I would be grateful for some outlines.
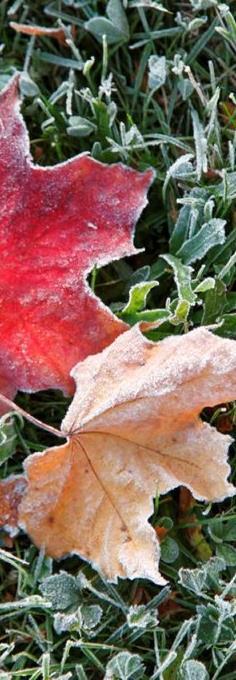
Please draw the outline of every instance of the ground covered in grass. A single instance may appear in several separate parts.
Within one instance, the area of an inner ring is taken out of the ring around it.
[[[151,309],[168,310],[169,314],[152,336],[155,340],[199,326],[217,324],[216,332],[225,337],[236,337],[235,207],[236,187],[235,149],[236,145],[235,55],[236,49],[236,25],[233,14],[234,2],[221,3],[216,0],[167,1],[162,4],[153,0],[111,0],[107,2],[70,0],[47,2],[1,0],[0,9],[1,45],[0,82],[1,89],[16,70],[23,72],[21,87],[24,96],[23,111],[30,133],[32,155],[39,165],[54,164],[87,150],[94,158],[109,163],[120,161],[141,171],[152,165],[156,171],[156,179],[150,192],[150,202],[137,227],[136,245],[146,249],[138,255],[91,272],[90,284],[97,295],[121,317],[133,323]],[[152,522],[161,540],[162,553],[161,570],[170,584],[161,589],[147,581],[121,582],[116,586],[107,583],[76,556],[57,563],[39,553],[23,533],[13,539],[0,533],[1,616],[0,625],[0,679],[86,680],[113,679],[235,680],[236,651],[235,567],[236,563],[236,507],[234,499],[210,506],[194,502],[184,489],[155,500]],[[0,470],[2,478],[21,471],[22,462],[27,455],[54,443],[53,437],[12,415],[1,422]],[[20,394],[17,399],[20,405],[41,420],[59,426],[69,403],[62,394],[50,391],[29,395]],[[228,404],[202,414],[223,433],[234,435],[236,416],[234,405]],[[47,35],[35,38],[16,32],[10,25],[11,21],[65,28],[65,39],[60,41]],[[141,299],[132,298],[128,318],[125,310],[130,288],[137,283],[143,284]],[[235,477],[235,451],[232,444],[230,455],[233,482]],[[159,287],[145,286],[151,281],[159,281]]]

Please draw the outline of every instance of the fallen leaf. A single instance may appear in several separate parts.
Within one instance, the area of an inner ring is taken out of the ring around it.
[[[202,327],[181,336],[173,336],[154,344],[143,337],[138,327],[133,328],[120,336],[100,354],[89,357],[73,369],[72,373],[77,385],[76,394],[62,424],[62,431],[69,438],[66,444],[28,457],[25,466],[28,478],[28,486],[19,511],[19,521],[35,543],[53,557],[59,558],[69,553],[75,553],[88,560],[110,580],[116,581],[117,577],[148,578],[159,584],[166,583],[158,569],[160,550],[156,533],[147,520],[153,513],[153,496],[163,494],[180,485],[185,485],[196,498],[208,501],[221,500],[235,493],[235,487],[226,481],[229,472],[227,453],[231,438],[221,434],[198,417],[204,407],[231,400],[236,394],[236,345],[234,341],[217,337]]]
[[[0,482],[0,528],[5,528],[11,535],[15,535],[18,531],[18,511],[21,500],[27,485],[27,481],[23,475],[18,476],[12,476]]]
[[[111,261],[137,252],[133,244],[133,233],[136,222],[146,202],[146,192],[153,178],[153,170],[140,173],[119,164],[107,166],[83,154],[53,167],[40,167],[32,163],[29,151],[29,137],[21,114],[18,87],[19,76],[15,76],[0,95],[0,178],[1,184],[0,239],[1,277],[0,290],[1,309],[0,330],[0,391],[11,396],[17,389],[28,391],[52,388],[73,392],[74,385],[69,375],[72,366],[79,360],[102,349],[128,327],[116,318],[91,291],[85,279],[95,265],[99,267]]]
[[[235,423],[233,422],[233,418],[226,414],[223,414],[219,416],[217,420],[217,427],[219,431],[223,433],[232,432],[235,428]]]
[[[155,526],[155,530],[158,538],[160,542],[165,538],[168,533],[168,529],[162,526],[157,526],[159,525]]]
[[[183,529],[185,537],[193,549],[197,558],[201,561],[206,561],[210,559],[212,555],[212,551],[204,534],[202,526],[194,512],[196,505],[196,503],[190,491],[184,487],[181,487],[179,497],[179,518],[180,522],[192,524],[192,526],[188,526]]]
[[[57,39],[60,44],[65,45],[67,36],[64,27],[59,28],[47,27],[35,25],[23,24],[15,22],[10,22],[10,27],[17,32],[25,34],[25,35],[42,37],[44,36]],[[75,37],[75,27],[71,27],[72,32],[72,36]]]
[[[171,617],[175,617],[178,615],[185,614],[186,615],[187,610],[181,605],[177,602],[175,601],[177,596],[179,595],[177,591],[172,591],[164,601],[159,605],[158,610],[158,614],[160,617],[160,619],[170,619]]]
[[[14,539],[5,532],[6,531],[0,530],[0,548],[3,548],[12,549],[14,545]],[[18,532],[18,529],[17,530]]]
[[[147,590],[142,586],[140,586],[138,582],[134,582],[134,592],[132,593],[131,604],[134,606],[138,606],[142,604],[147,604],[151,601],[151,597]]]

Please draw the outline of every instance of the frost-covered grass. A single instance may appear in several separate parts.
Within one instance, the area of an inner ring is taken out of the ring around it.
[[[16,0],[12,3],[2,0],[0,7],[1,41],[0,86],[4,85],[16,68],[23,71],[22,90],[25,95],[23,110],[30,131],[32,154],[41,165],[62,161],[82,151],[90,151],[95,158],[109,163],[119,161],[141,170],[151,165],[156,169],[156,180],[150,192],[150,202],[138,225],[136,244],[146,249],[137,256],[93,272],[89,281],[97,295],[125,320],[129,289],[136,283],[143,283],[143,305],[137,309],[135,297],[131,300],[128,322],[135,323],[138,312],[154,309],[163,310],[163,322],[153,336],[155,340],[203,324],[219,324],[217,332],[225,337],[236,337],[235,224],[236,170],[235,163],[236,119],[235,82],[236,25],[233,17],[234,2],[221,3],[216,0],[191,0],[187,2],[136,0],[102,2],[71,0],[44,2]],[[4,680],[23,678],[99,680],[103,678],[180,680],[235,679],[236,635],[234,574],[236,562],[236,507],[234,499],[209,507],[193,502],[182,490],[156,500],[152,521],[162,539],[162,571],[170,585],[161,590],[149,582],[121,582],[116,586],[105,583],[87,564],[74,557],[57,564],[42,557],[23,534],[13,540],[1,533],[0,678]],[[28,453],[41,450],[55,442],[47,434],[16,418],[11,418],[1,427],[8,440],[0,447],[1,477],[20,471],[22,461]],[[19,395],[18,403],[42,420],[58,426],[69,403],[61,393],[48,392],[31,395]],[[64,45],[49,37],[31,38],[15,33],[8,24],[12,21],[52,26],[64,23],[68,43]],[[234,434],[236,418],[235,406],[229,405],[205,411],[203,416],[223,432]],[[232,481],[235,477],[235,453],[231,447]],[[151,287],[148,296],[146,283],[158,279],[159,287]]]

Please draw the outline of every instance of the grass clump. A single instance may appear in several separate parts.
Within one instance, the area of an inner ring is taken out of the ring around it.
[[[236,169],[235,164],[236,130],[235,71],[236,31],[233,2],[221,3],[216,0],[191,0],[187,2],[136,0],[101,2],[72,0],[41,2],[16,0],[12,4],[3,0],[0,7],[1,39],[0,86],[4,86],[16,69],[22,72],[23,111],[30,132],[32,156],[42,165],[63,161],[80,152],[89,151],[95,159],[109,163],[121,161],[141,171],[151,165],[156,171],[156,179],[150,193],[150,202],[137,227],[136,245],[146,249],[138,255],[92,272],[89,285],[123,319],[132,325],[139,320],[160,320],[161,324],[152,336],[155,340],[202,325],[217,324],[217,334],[236,338],[235,231]],[[121,582],[117,587],[107,583],[77,558],[69,558],[58,564],[38,553],[23,534],[12,540],[1,533],[0,679],[87,680],[190,679],[235,680],[236,624],[235,615],[236,507],[234,498],[207,508],[201,503],[193,502],[182,490],[156,500],[152,522],[162,538],[162,572],[170,584],[161,590],[149,582]],[[2,421],[0,456],[2,477],[21,471],[22,461],[29,452],[40,451],[54,443],[49,435],[11,415]],[[58,426],[69,404],[62,394],[49,391],[30,395],[19,394],[18,403],[40,419]],[[10,25],[11,21],[64,28],[65,40],[60,43],[47,35],[37,38],[16,33]],[[234,404],[212,410],[207,409],[202,416],[224,432],[235,433],[236,413]],[[235,448],[231,446],[232,482],[235,477]],[[135,284],[139,284],[139,296],[135,295]]]

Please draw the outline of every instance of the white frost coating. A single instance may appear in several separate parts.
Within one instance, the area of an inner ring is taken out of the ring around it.
[[[29,137],[20,109],[20,100],[17,90],[19,76],[15,75],[0,96],[1,111],[4,127],[4,142],[1,146],[0,163],[1,180],[5,188],[6,205],[2,204],[1,233],[2,282],[6,282],[4,288],[4,316],[1,323],[1,345],[0,362],[5,374],[4,379],[14,388],[30,392],[38,389],[55,388],[72,391],[73,386],[68,373],[77,361],[105,346],[126,329],[126,325],[115,317],[94,294],[89,287],[86,279],[94,264],[98,267],[138,252],[133,245],[133,235],[136,221],[147,202],[146,194],[154,173],[150,170],[142,174],[120,164],[105,165],[83,153],[60,164],[50,167],[44,167],[34,164],[29,154]],[[123,201],[129,193],[129,201]],[[9,328],[15,329],[10,335]]]
[[[55,557],[75,553],[88,560],[110,580],[116,581],[117,577],[148,578],[159,584],[165,583],[158,569],[160,552],[156,534],[148,522],[153,510],[153,498],[158,493],[163,494],[180,485],[187,487],[197,499],[208,501],[220,501],[235,494],[236,489],[226,481],[230,471],[227,461],[227,452],[231,439],[200,420],[199,414],[203,406],[227,401],[236,396],[236,342],[216,337],[204,328],[198,329],[183,336],[174,336],[155,344],[143,338],[138,326],[125,333],[100,354],[89,357],[72,371],[78,383],[76,394],[63,423],[63,429],[72,432],[67,444],[30,457],[27,462],[29,481],[28,492],[22,506],[22,522],[37,545],[43,545],[48,553]]]
[[[24,152],[25,158],[31,161],[30,146],[29,138],[26,126],[23,118],[20,112],[21,102],[20,96],[19,98],[15,99],[14,105],[14,109],[8,117],[8,125],[10,128],[17,118],[22,127],[20,141],[20,147]],[[7,83],[1,91],[1,97],[8,93],[9,86],[15,86],[19,81],[19,73],[17,72],[12,78],[10,82]],[[3,134],[6,128],[1,118],[1,132],[0,137],[8,137],[9,133],[9,129]],[[16,148],[16,144],[18,140],[14,139],[14,148]]]
[[[9,533],[9,534],[13,539],[19,532],[20,527],[15,524],[10,523],[9,519],[11,503],[11,498],[15,495],[9,489],[9,493],[4,493],[4,503],[7,503],[9,500],[9,512],[8,516],[4,511],[4,516],[6,521],[2,525],[5,531]],[[10,482],[16,481],[15,491],[20,495],[24,490],[26,478],[21,475],[10,474],[6,479],[1,480],[0,484],[3,491],[4,491],[4,487],[8,487]]]
[[[99,354],[86,359],[73,368],[71,374],[76,383],[76,393],[74,399],[62,424],[62,430],[68,433],[83,430],[88,422],[92,426],[91,421],[111,409],[123,404],[127,409],[127,402],[146,398],[165,399],[169,407],[167,411],[163,409],[166,422],[171,421],[176,414],[183,415],[183,408],[192,409],[198,413],[204,406],[208,406],[232,399],[236,396],[236,341],[216,337],[205,328],[198,328],[183,336],[171,336],[158,343],[152,343],[144,338],[138,326],[136,326],[120,336],[108,347]],[[158,417],[160,409],[157,400],[156,404],[155,417]],[[185,406],[182,405],[181,394],[184,387]],[[219,379],[224,375],[224,385]],[[190,392],[190,401],[185,398]],[[219,392],[217,387],[219,382]]]
[[[159,550],[154,532],[147,521],[152,513],[152,499],[158,491],[163,493],[183,483],[198,499],[217,500],[234,493],[234,488],[226,482],[229,471],[226,458],[230,438],[221,435],[197,419],[201,408],[233,399],[236,395],[236,342],[215,337],[203,327],[181,337],[175,336],[156,344],[144,339],[138,327],[125,333],[100,354],[88,358],[73,369],[72,374],[78,384],[75,397],[62,426],[65,431],[74,434],[64,447],[55,447],[50,451],[29,457],[26,467],[29,479],[29,487],[22,505],[21,522],[38,545],[44,545],[50,554],[59,557],[71,552],[79,554],[104,571],[108,578],[144,576],[158,583],[164,583],[158,571]],[[49,170],[52,186],[57,171],[78,161],[79,156]],[[117,258],[134,250],[132,245],[116,249]],[[111,259],[107,249],[97,260],[98,264],[105,264]],[[21,344],[23,357],[28,357],[27,342]],[[28,163],[34,173],[42,173],[42,168]],[[88,296],[87,301],[94,297],[84,279]],[[67,266],[67,260],[64,253],[60,264]],[[97,243],[98,236],[95,229],[91,236]],[[47,252],[48,236],[46,231],[44,245]],[[86,265],[81,280],[91,268]],[[10,370],[14,370],[13,362],[9,362]],[[18,329],[17,341],[22,337]],[[136,215],[133,205],[132,219]],[[41,255],[41,265],[46,252]],[[97,305],[103,307],[96,299]]]
[[[92,229],[97,230],[98,226],[97,228],[97,225],[90,221],[88,221],[87,224],[88,227]]]

